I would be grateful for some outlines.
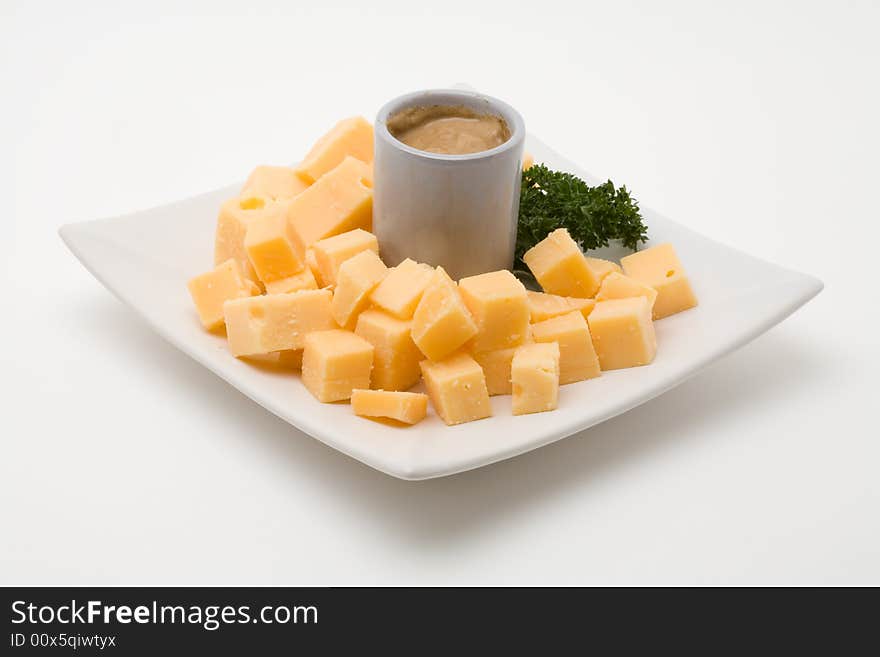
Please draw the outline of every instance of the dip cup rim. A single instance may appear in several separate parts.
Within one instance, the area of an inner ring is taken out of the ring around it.
[[[523,118],[512,106],[501,100],[488,95],[468,90],[438,88],[411,92],[392,99],[384,104],[377,114],[374,128],[377,136],[396,148],[414,156],[438,162],[459,162],[486,159],[520,146],[524,142],[525,130]],[[509,139],[503,143],[491,149],[465,154],[444,154],[416,149],[404,143],[391,134],[387,127],[387,119],[397,112],[411,107],[455,104],[459,99],[463,104],[470,105],[476,103],[485,104],[487,112],[497,114],[506,121],[511,132]]]

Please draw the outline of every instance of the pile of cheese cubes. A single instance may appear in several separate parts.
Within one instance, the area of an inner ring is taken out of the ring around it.
[[[697,303],[685,273],[670,244],[655,246],[622,258],[621,265],[585,256],[564,229],[554,231],[523,256],[544,292],[530,292],[508,270],[496,271],[453,281],[443,269],[407,259],[390,269],[380,260],[380,245],[372,232],[373,127],[363,118],[356,117],[339,122],[296,167],[261,166],[254,170],[237,197],[221,205],[215,237],[215,269],[190,280],[189,289],[204,328],[215,332],[225,329],[230,351],[235,357],[273,359],[282,367],[300,369],[303,384],[320,402],[350,401],[355,414],[413,424],[425,418],[429,399],[436,412],[449,426],[491,416],[490,396],[511,394],[514,415],[556,409],[559,385],[598,377],[601,371],[649,364],[656,354],[653,320],[693,307]],[[428,394],[407,391],[423,381]]]

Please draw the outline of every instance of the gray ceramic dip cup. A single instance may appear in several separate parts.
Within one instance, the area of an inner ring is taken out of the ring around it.
[[[392,267],[407,258],[445,268],[453,279],[512,267],[516,236],[525,126],[519,113],[502,101],[474,92],[455,90],[429,90],[404,95],[387,103],[378,113],[375,124],[373,229],[380,243],[382,259]],[[439,154],[415,149],[396,139],[387,129],[387,120],[402,109],[437,105],[465,106],[480,113],[500,116],[507,122],[511,135],[506,142],[490,150],[462,155]]]

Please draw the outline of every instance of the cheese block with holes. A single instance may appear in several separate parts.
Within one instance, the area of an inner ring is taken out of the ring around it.
[[[331,294],[330,290],[305,290],[286,294],[263,295],[226,301],[224,305],[224,311],[229,349],[236,356],[248,356],[283,350],[295,350],[305,347],[305,338],[310,332],[337,327],[330,310]]]

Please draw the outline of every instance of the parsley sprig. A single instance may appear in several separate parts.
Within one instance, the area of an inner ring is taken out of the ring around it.
[[[638,203],[624,186],[616,188],[611,181],[592,187],[580,178],[569,173],[554,171],[538,163],[522,173],[518,227],[514,269],[516,273],[532,276],[522,260],[523,254],[557,228],[565,228],[584,251],[606,246],[613,240],[618,240],[628,248],[636,250],[639,243],[647,240],[647,228],[643,222]]]

